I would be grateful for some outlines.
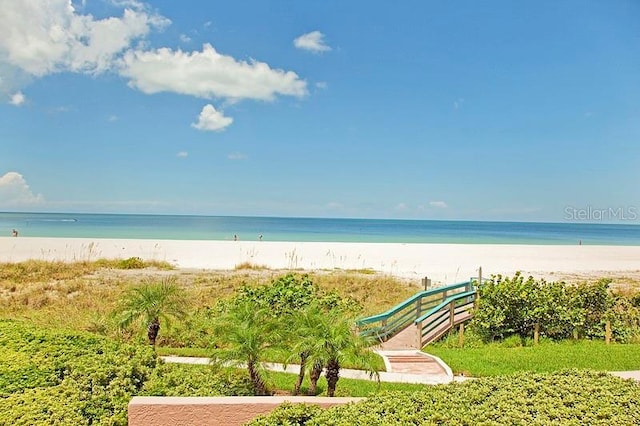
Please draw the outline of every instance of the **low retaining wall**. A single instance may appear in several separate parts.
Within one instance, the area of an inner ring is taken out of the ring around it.
[[[128,405],[128,426],[173,426],[177,425],[186,426],[192,425],[205,426],[213,425],[220,426],[232,426],[241,425],[253,419],[261,414],[268,413],[284,402],[313,404],[325,408],[359,401],[364,398],[338,398],[298,396],[273,396],[269,397],[134,397]]]

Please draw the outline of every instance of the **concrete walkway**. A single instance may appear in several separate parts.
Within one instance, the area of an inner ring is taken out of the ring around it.
[[[384,382],[430,384],[439,384],[448,383],[454,380],[451,370],[443,361],[436,357],[431,356],[416,350],[406,350],[402,351],[376,351],[383,358],[387,371],[379,373],[380,381]],[[197,364],[204,365],[209,364],[209,358],[162,356],[161,359],[168,363]],[[341,369],[339,377],[375,381],[375,376],[370,376],[365,370]],[[289,364],[285,369],[282,364],[272,363],[264,363],[267,370],[297,374],[301,366],[294,364]]]
[[[467,377],[454,377],[449,366],[437,357],[415,350],[405,350],[383,351],[375,351],[383,357],[387,371],[379,373],[381,382],[410,383],[434,385],[467,380]],[[168,363],[195,364],[206,365],[210,363],[208,358],[170,356],[162,356],[161,359]],[[349,369],[340,369],[340,377],[376,381],[375,376],[371,377],[366,371]],[[264,363],[268,370],[295,374],[299,373],[299,365],[289,364],[285,370],[283,364],[271,363]],[[609,374],[626,379],[633,379],[640,382],[640,371],[616,371]]]

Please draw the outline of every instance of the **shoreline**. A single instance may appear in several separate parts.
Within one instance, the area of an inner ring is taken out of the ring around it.
[[[32,259],[51,261],[94,261],[101,258],[116,259],[139,257],[145,260],[165,261],[180,269],[229,270],[243,263],[275,269],[304,270],[371,270],[403,278],[419,280],[427,275],[434,284],[446,284],[463,281],[478,275],[478,268],[482,266],[483,276],[487,277],[493,274],[513,275],[516,271],[548,278],[566,275],[595,276],[599,273],[624,272],[640,274],[640,246],[551,245],[466,244],[302,242],[181,240],[111,239],[89,238],[0,237],[0,263],[14,263]]]

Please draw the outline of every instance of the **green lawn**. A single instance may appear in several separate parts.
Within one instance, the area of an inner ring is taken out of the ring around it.
[[[523,371],[541,372],[552,372],[571,368],[610,371],[640,370],[640,344],[615,344],[607,345],[602,341],[574,340],[560,342],[543,342],[536,346],[516,347],[509,348],[502,347],[498,344],[490,344],[469,348],[454,348],[435,345],[424,349],[429,353],[439,357],[451,367],[455,374],[461,374],[476,377],[510,374]]]
[[[336,388],[336,396],[341,397],[366,397],[384,391],[417,391],[431,385],[398,383],[381,382],[343,378],[340,378]],[[272,385],[272,387],[283,391],[290,391],[293,389],[297,376],[294,374],[275,372],[268,372],[268,380]],[[326,391],[327,387],[326,380],[323,375],[318,382],[318,390],[320,396],[326,396]],[[306,378],[302,387],[302,394],[306,392],[308,385],[308,378]]]

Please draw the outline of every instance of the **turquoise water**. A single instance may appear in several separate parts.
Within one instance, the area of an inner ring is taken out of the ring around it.
[[[261,234],[264,241],[304,241],[434,243],[548,244],[633,245],[640,245],[640,226],[631,224],[546,223],[518,222],[403,220],[298,218],[200,216],[52,213],[0,213],[0,235],[10,236],[13,229],[18,229],[19,236],[36,237],[128,238],[143,239],[224,240],[233,240],[235,235],[240,240],[258,240]]]

